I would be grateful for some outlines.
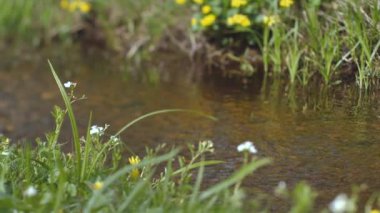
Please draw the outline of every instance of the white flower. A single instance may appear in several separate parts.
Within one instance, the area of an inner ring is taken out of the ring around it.
[[[257,152],[257,150],[251,141],[247,141],[237,146],[237,150],[238,152],[242,152],[247,151],[253,154],[256,154]]]
[[[99,127],[95,125],[93,125],[92,127],[91,125],[90,134],[93,135],[98,135],[100,136],[104,134],[105,128],[103,127]]]
[[[200,142],[199,146],[199,150],[209,151],[209,152],[213,153],[214,151],[214,145],[212,141],[208,140],[209,141],[204,141]]]
[[[9,156],[10,154],[10,152],[6,150],[2,152],[1,151],[1,155],[5,156]]]
[[[278,196],[280,196],[284,194],[285,192],[286,194],[287,186],[287,185],[285,181],[280,181],[275,189],[275,194]]]
[[[118,137],[114,136],[110,136],[110,141],[113,142],[119,142],[120,140]]]
[[[280,181],[278,184],[277,188],[280,190],[285,190],[287,187],[287,185],[285,181]]]
[[[96,135],[101,136],[103,135],[105,131],[109,126],[108,124],[105,124],[104,127],[102,127],[95,125],[91,126],[90,130],[90,134],[92,135]]]
[[[24,191],[23,195],[24,193],[24,196],[28,197],[32,197],[36,195],[37,193],[37,189],[35,187],[31,186],[30,186]]]
[[[115,136],[110,136],[110,139],[109,140],[111,144],[115,145],[119,145],[121,141],[120,138],[119,138]]]
[[[330,203],[329,208],[333,213],[343,213],[350,209],[349,199],[348,198],[346,194],[340,194]]]
[[[76,85],[77,84],[70,81],[66,81],[68,82],[64,83],[64,87],[67,88],[75,87]]]

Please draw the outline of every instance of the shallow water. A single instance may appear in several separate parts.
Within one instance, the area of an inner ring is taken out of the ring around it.
[[[275,162],[270,166],[259,170],[245,182],[246,189],[252,192],[260,191],[270,193],[279,181],[286,181],[290,187],[304,179],[319,191],[318,204],[322,207],[340,192],[350,193],[351,184],[366,184],[369,188],[365,194],[380,190],[380,125],[379,92],[374,92],[370,95],[358,96],[355,88],[347,87],[332,88],[328,93],[320,89],[302,90],[291,90],[279,82],[264,86],[259,76],[245,83],[240,80],[232,78],[228,79],[206,74],[200,77],[201,70],[194,66],[184,57],[177,54],[164,53],[147,65],[139,66],[131,66],[106,55],[84,54],[78,49],[59,49],[43,51],[21,57],[16,54],[10,54],[2,58],[0,65],[0,132],[16,140],[43,137],[46,132],[53,129],[54,124],[50,112],[54,104],[63,105],[60,96],[47,64],[47,58],[51,59],[63,82],[69,80],[78,83],[77,95],[85,94],[88,99],[75,104],[75,110],[79,125],[83,132],[86,127],[90,111],[93,111],[93,123],[99,125],[110,124],[109,134],[115,132],[130,120],[151,111],[172,108],[181,108],[198,110],[217,117],[218,121],[214,122],[195,115],[176,113],[158,116],[142,121],[123,134],[123,138],[131,149],[140,152],[146,146],[154,146],[158,144],[179,145],[210,139],[214,142],[216,149],[213,159],[222,159],[226,163],[207,170],[207,182],[212,183],[229,176],[241,163],[241,155],[236,152],[236,146],[243,141],[252,140],[259,151],[259,157],[271,157]],[[70,127],[66,123],[62,142],[70,141]]]

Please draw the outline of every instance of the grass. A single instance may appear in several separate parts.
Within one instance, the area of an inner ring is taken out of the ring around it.
[[[20,0],[13,1],[0,1],[0,38],[13,43],[20,44],[30,43],[34,46],[38,46],[44,43],[49,43],[52,38],[56,35],[63,35],[69,33],[71,27],[75,22],[75,17],[67,15],[66,13],[59,8],[59,2],[55,1],[47,1],[42,4],[36,1]]]
[[[351,14],[351,17],[345,17],[344,25],[349,36],[349,41],[352,47],[351,55],[357,66],[359,72],[357,74],[357,79],[359,87],[367,89],[371,86],[370,84],[370,80],[378,75],[376,69],[375,71],[374,62],[378,53],[380,42],[376,37],[378,33],[378,26],[373,26],[379,23],[379,17],[380,13],[378,10],[380,2],[377,6],[371,1],[372,5],[368,5],[367,11],[362,8],[355,6],[355,4],[359,4],[359,1],[354,1],[352,2],[347,2],[345,9],[346,14]]]
[[[379,2],[375,1],[345,0],[338,0],[318,5],[307,3],[303,4],[301,9],[302,15],[294,17],[293,21],[302,23],[298,29],[299,35],[299,40],[295,43],[291,40],[286,42],[293,47],[284,51],[286,56],[290,78],[290,83],[294,82],[296,70],[294,66],[301,70],[301,84],[305,85],[316,70],[319,75],[314,75],[314,79],[320,77],[326,86],[330,86],[340,82],[342,77],[341,71],[352,64],[356,65],[357,69],[349,70],[356,76],[358,88],[367,90],[376,85],[379,70],[373,66],[379,62],[379,42],[378,35],[379,13]],[[305,50],[301,59],[297,53],[300,50]],[[293,67],[289,65],[289,58],[293,58]],[[299,21],[300,18],[306,18],[306,22]]]
[[[299,42],[298,34],[298,30],[299,26],[297,21],[294,27],[290,32],[287,39],[289,41],[287,44],[287,51],[288,53],[285,60],[286,61],[286,65],[289,72],[289,77],[291,85],[292,84],[294,84],[297,79],[297,76],[299,71],[300,61],[303,53],[303,49],[298,49],[300,48],[298,44]]]
[[[241,13],[255,17],[251,19],[253,24],[247,29],[243,31],[231,28],[225,29],[223,15],[219,16],[213,27],[203,28],[206,38],[211,32],[215,34],[224,35],[225,31],[236,36],[228,38],[230,46],[224,46],[225,51],[229,51],[236,55],[235,58],[239,57],[239,54],[243,55],[246,49],[255,48],[251,43],[256,43],[261,51],[264,74],[273,73],[273,76],[282,76],[288,79],[290,84],[300,84],[305,87],[312,81],[321,83],[328,88],[341,83],[354,83],[346,80],[356,76],[357,87],[361,90],[368,90],[378,85],[380,56],[379,52],[380,42],[378,37],[380,29],[380,2],[375,0],[341,0],[327,1],[311,0],[297,1],[289,8],[282,8],[278,6],[280,1],[272,1],[260,0],[237,9],[227,9],[228,14]],[[274,23],[267,24],[262,17],[276,17]],[[236,49],[236,44],[242,44],[240,53]],[[249,39],[244,44],[247,34]],[[251,10],[250,6],[257,6]],[[218,9],[214,14],[218,14]]]

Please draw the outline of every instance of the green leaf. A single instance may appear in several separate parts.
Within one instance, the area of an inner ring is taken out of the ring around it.
[[[213,195],[218,193],[228,188],[234,184],[240,181],[257,169],[261,167],[270,163],[272,161],[269,159],[265,158],[263,159],[257,160],[250,163],[246,165],[238,171],[236,172],[230,177],[226,180],[218,184],[217,184],[205,191],[200,195],[200,199],[203,200],[212,196]]]
[[[199,115],[207,118],[214,121],[217,121],[217,118],[213,117],[214,116],[207,115],[201,112],[192,110],[184,109],[163,109],[165,110],[160,110],[151,112],[141,116],[135,119],[127,124],[118,131],[115,135],[115,137],[119,135],[124,131],[136,123],[146,118],[161,114],[177,112],[185,112]]]
[[[223,163],[224,161],[211,160],[209,161],[203,161],[195,163],[191,165],[188,166],[190,167],[184,167],[173,172],[172,175],[177,175],[185,171],[191,170],[196,168],[201,167],[219,164]]]
[[[81,158],[81,149],[79,135],[76,121],[72,107],[68,96],[61,82],[52,65],[49,59],[48,61],[49,65],[54,78],[61,94],[64,102],[67,109],[71,126],[74,143],[75,153],[77,162],[76,167],[77,172],[76,173],[78,180],[80,180],[81,170],[81,163],[82,165]]]

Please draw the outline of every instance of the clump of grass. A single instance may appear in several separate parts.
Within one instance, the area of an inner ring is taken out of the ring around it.
[[[380,2],[370,1],[363,5],[367,7],[359,6],[364,3],[361,1],[351,0],[353,1],[344,1],[344,13],[343,19],[348,42],[351,47],[351,56],[358,68],[357,81],[360,89],[364,89],[368,90],[370,86],[370,82],[372,78],[377,77],[377,74],[374,65],[380,44],[380,40],[378,38],[379,25],[380,21],[379,18],[380,14],[379,10]]]
[[[273,72],[277,75],[279,75],[282,71],[282,65],[283,61],[282,52],[282,47],[285,37],[283,28],[280,26],[274,26],[272,30],[272,38],[270,46],[271,46],[270,51],[271,60],[273,65]]]
[[[323,36],[320,40],[320,44],[319,53],[320,57],[318,61],[314,61],[317,65],[319,72],[323,78],[324,81],[326,85],[329,85],[333,74],[336,69],[334,67],[334,63],[337,60],[340,42],[337,38],[338,34],[337,30],[334,30],[338,27],[336,26],[332,26],[332,29],[328,29],[327,31],[327,35]]]
[[[290,83],[293,84],[295,83],[299,70],[301,59],[302,53],[303,55],[303,50],[298,48],[300,48],[298,44],[299,42],[299,36],[298,32],[299,26],[297,21],[294,27],[290,32],[286,40],[288,41],[287,44],[287,50],[286,63],[290,78]]]

